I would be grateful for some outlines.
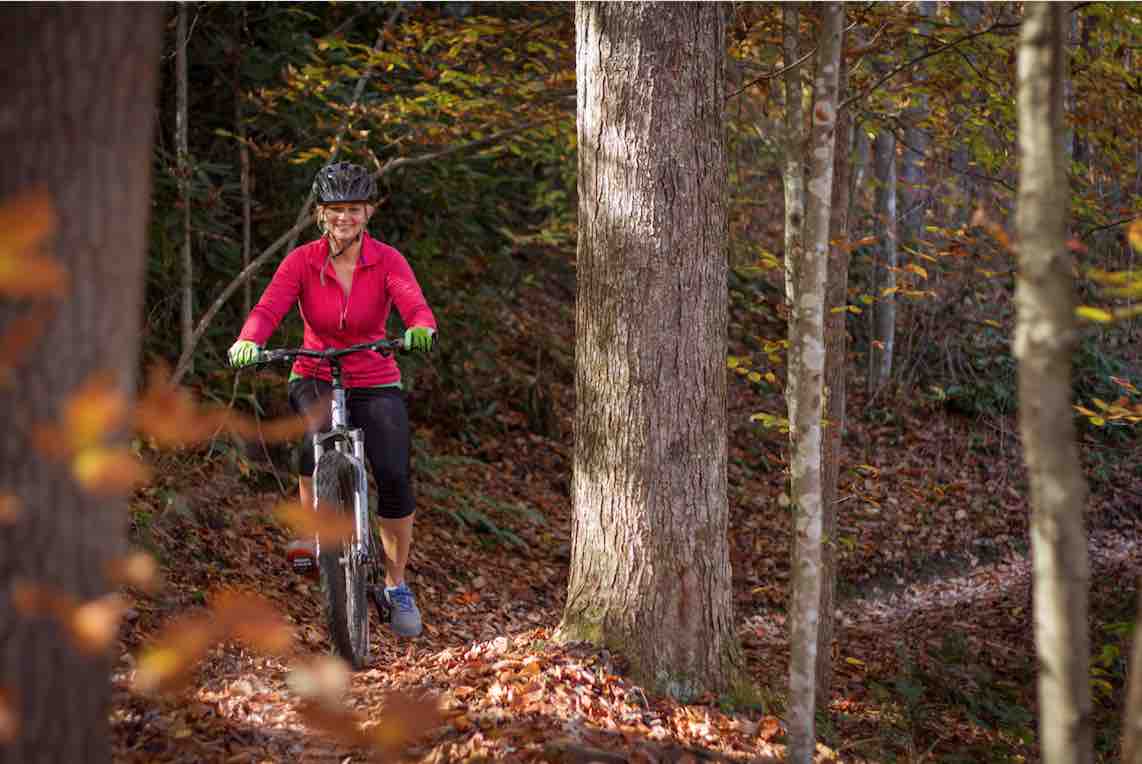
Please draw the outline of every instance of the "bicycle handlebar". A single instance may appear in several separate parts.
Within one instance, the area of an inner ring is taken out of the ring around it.
[[[385,356],[396,350],[405,350],[404,340],[398,339],[389,340],[382,339],[367,343],[362,343],[342,348],[336,348],[322,351],[303,348],[289,349],[265,350],[259,351],[252,363],[259,365],[280,361],[288,361],[300,356],[316,358],[322,360],[338,359],[343,356],[354,352],[367,351],[373,351]]]

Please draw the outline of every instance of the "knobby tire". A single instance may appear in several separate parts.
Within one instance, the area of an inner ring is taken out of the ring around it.
[[[326,623],[334,650],[356,670],[363,668],[368,660],[369,644],[369,625],[366,586],[367,573],[352,560],[342,561],[345,545],[339,541],[320,539],[319,565]],[[353,517],[356,473],[352,463],[346,455],[331,449],[323,454],[317,468],[314,481],[316,496],[322,511],[343,513]]]

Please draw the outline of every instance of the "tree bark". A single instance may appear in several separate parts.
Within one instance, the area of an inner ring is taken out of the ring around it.
[[[0,389],[0,407],[6,414],[7,434],[0,445],[0,484],[26,508],[13,524],[0,526],[0,679],[11,693],[19,720],[19,736],[11,745],[0,745],[0,762],[109,762],[108,715],[110,697],[109,660],[78,653],[55,620],[17,614],[9,584],[22,578],[86,601],[108,593],[105,564],[125,549],[124,502],[88,495],[72,478],[70,465],[40,456],[29,442],[35,426],[58,420],[63,402],[93,373],[107,370],[128,400],[133,395],[141,323],[146,229],[149,204],[152,130],[160,49],[162,6],[154,4],[5,5],[0,12],[0,66],[5,73],[5,97],[0,112],[18,118],[0,119],[0,143],[6,150],[0,169],[0,201],[17,192],[44,187],[53,201],[60,224],[47,250],[69,269],[69,291],[59,303],[32,358],[13,371],[13,383]],[[10,318],[15,307],[5,304],[0,313]]]
[[[874,155],[876,185],[875,223],[879,233],[872,289],[873,302],[869,311],[872,321],[868,384],[870,394],[875,394],[889,381],[892,372],[896,316],[895,293],[898,260],[897,241],[896,148],[895,135],[885,127],[876,136]]]
[[[1035,634],[1039,665],[1038,682],[1040,745],[1045,764],[1090,763],[1093,740],[1089,683],[1088,592],[1090,575],[1083,513],[1087,492],[1076,445],[1072,411],[1071,358],[1078,336],[1074,314],[1075,300],[1071,258],[1066,247],[1068,186],[1063,139],[1063,40],[1066,5],[1027,2],[1019,46],[1017,107],[1020,172],[1016,219],[1019,267],[1016,282],[1017,323],[1013,349],[1018,360],[1019,422],[1030,485]]]
[[[177,169],[183,216],[181,326],[182,347],[184,351],[191,346],[194,328],[194,268],[191,240],[192,236],[191,217],[189,151],[188,146],[188,75],[187,56],[188,34],[186,0],[178,2],[176,53],[176,135]]]
[[[822,462],[822,552],[820,618],[818,628],[818,650],[816,674],[816,705],[825,709],[829,702],[833,670],[831,646],[834,633],[836,570],[837,496],[841,441],[845,427],[846,411],[846,379],[847,333],[846,329],[849,253],[849,206],[854,128],[851,109],[843,109],[837,114],[833,180],[829,230],[830,250],[826,268],[826,287],[824,311],[825,363],[824,379],[826,428],[823,433]],[[839,101],[847,85],[847,68],[845,58],[840,56],[837,90]]]
[[[1130,661],[1130,673],[1125,704],[1123,723],[1122,754],[1121,761],[1125,764],[1142,764],[1142,579],[1138,583],[1139,595]]]
[[[815,745],[814,716],[822,576],[822,425],[825,363],[824,312],[832,192],[839,65],[844,14],[841,2],[822,4],[822,17],[814,91],[813,122],[810,138],[808,194],[806,198],[805,253],[798,271],[791,351],[797,358],[795,368],[800,378],[797,385],[796,418],[789,421],[795,447],[791,463],[793,504],[795,509],[795,565],[792,571],[789,745],[788,761],[799,764],[812,762]]]
[[[568,596],[559,635],[565,639],[586,639],[627,655],[635,678],[658,691],[686,700],[708,691],[723,692],[735,685],[741,658],[733,627],[728,531],[725,355],[728,319],[724,122],[725,15],[717,3],[580,3],[576,7],[579,165],[579,231],[576,318],[576,398],[572,555]]]
[[[783,6],[783,55],[785,98],[782,175],[784,192],[784,262],[787,305],[794,306],[797,280],[796,270],[804,245],[804,207],[805,201],[804,176],[805,127],[803,109],[802,67],[790,65],[799,60],[799,16],[797,3],[788,3]],[[789,383],[796,375],[789,373]]]

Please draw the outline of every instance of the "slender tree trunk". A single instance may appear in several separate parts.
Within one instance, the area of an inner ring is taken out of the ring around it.
[[[931,141],[927,130],[921,123],[929,116],[928,97],[922,90],[926,80],[923,67],[916,67],[913,78],[918,90],[910,97],[914,105],[905,111],[904,118],[907,124],[904,137],[905,144],[901,153],[899,191],[901,211],[900,223],[900,241],[904,246],[915,250],[919,250],[929,194],[927,188],[928,177],[926,156]],[[928,19],[934,15],[935,3],[930,0],[922,0],[916,4],[918,13]],[[923,22],[920,26],[920,33],[927,33],[929,25]]]
[[[807,184],[805,254],[798,270],[797,300],[794,305],[794,329],[791,353],[797,356],[796,369],[800,377],[795,419],[790,421],[794,442],[792,465],[792,495],[795,513],[796,564],[792,572],[789,746],[789,762],[810,764],[815,748],[814,709],[822,576],[822,425],[825,363],[824,310],[829,242],[839,65],[844,14],[842,2],[822,4],[822,18],[814,92],[813,123],[810,139],[809,180]]]
[[[872,296],[875,300],[869,312],[873,319],[869,357],[870,364],[868,382],[870,395],[877,392],[890,380],[892,371],[896,315],[896,268],[898,264],[897,239],[896,139],[890,130],[882,129],[877,135],[875,143],[875,163],[876,186],[875,223],[879,231],[876,263],[874,269]]]
[[[241,86],[242,43],[246,20],[246,9],[244,5],[241,14],[236,16],[234,63],[234,89],[236,134],[238,138],[240,169],[240,190],[242,201],[242,254],[243,270],[249,266],[252,255],[252,213],[250,156],[245,125],[243,100],[244,96]],[[243,286],[243,316],[251,311],[253,304],[252,284],[248,279]]]
[[[850,258],[848,220],[852,158],[851,149],[854,131],[851,109],[842,109],[837,116],[829,239],[831,245],[827,265],[824,323],[825,349],[825,419],[827,425],[823,433],[822,462],[822,560],[820,614],[818,640],[816,704],[818,708],[828,708],[833,670],[831,645],[833,640],[835,619],[837,496],[841,440],[845,427],[847,335],[846,331],[848,272]],[[847,68],[845,60],[841,55],[838,76],[838,102],[842,100],[847,83]]]
[[[1020,166],[1016,219],[1019,266],[1016,285],[1017,321],[1014,348],[1019,365],[1019,421],[1030,486],[1036,648],[1039,660],[1038,684],[1040,744],[1045,764],[1081,764],[1092,761],[1091,701],[1089,687],[1088,592],[1090,575],[1083,515],[1087,489],[1078,454],[1071,407],[1071,357],[1077,341],[1072,263],[1065,244],[1068,188],[1063,141],[1063,40],[1066,5],[1032,2],[1026,4],[1019,49],[1017,102]]]
[[[188,42],[187,1],[178,2],[176,54],[176,134],[177,168],[181,201],[183,206],[182,283],[181,316],[181,346],[183,350],[191,346],[194,328],[194,268],[191,241],[192,232],[191,223],[190,178],[188,140],[188,81],[187,48]]]
[[[670,695],[690,700],[706,690],[724,691],[736,682],[740,656],[733,628],[728,542],[725,352],[728,320],[724,136],[723,129],[725,21],[718,3],[580,3],[576,5],[579,163],[579,237],[576,318],[576,414],[572,548],[569,589],[560,635],[566,639],[587,639],[627,655],[636,679]]]
[[[970,159],[970,150],[962,140],[952,151],[950,165],[954,172],[951,182],[955,186],[958,205],[957,210],[948,210],[947,226],[966,225],[971,218],[975,203],[976,191],[974,179],[968,174]],[[953,3],[953,14],[958,16],[962,23],[964,32],[977,29],[982,16],[983,4],[977,0]],[[955,113],[957,119],[964,120],[970,116],[971,104],[964,99],[956,99]],[[971,57],[971,51],[964,51],[965,56]],[[982,96],[976,95],[975,101],[981,100]]]
[[[795,305],[796,271],[804,246],[805,169],[803,161],[805,145],[805,126],[803,108],[802,67],[798,66],[789,69],[784,73],[785,101],[782,172],[784,192],[784,253],[786,301],[789,306]],[[798,4],[792,2],[783,5],[783,66],[788,67],[800,58],[799,47],[800,38]],[[789,373],[790,383],[796,375]]]
[[[108,723],[110,692],[108,657],[78,653],[55,620],[18,614],[9,587],[16,580],[28,580],[86,602],[109,593],[104,565],[125,549],[124,502],[86,494],[72,477],[71,465],[41,456],[31,444],[34,427],[59,420],[63,403],[92,373],[109,371],[122,394],[133,395],[141,323],[146,226],[149,204],[152,129],[160,48],[162,7],[157,4],[12,5],[0,7],[0,70],[5,71],[4,108],[20,118],[0,120],[0,142],[6,153],[0,168],[0,205],[12,194],[42,187],[53,200],[59,225],[46,250],[69,269],[69,285],[31,359],[13,370],[11,383],[0,389],[0,410],[5,411],[6,436],[0,440],[0,485],[25,507],[14,523],[0,526],[0,683],[9,691],[18,719],[18,739],[0,747],[0,763],[110,762]],[[23,306],[0,305],[4,319]]]

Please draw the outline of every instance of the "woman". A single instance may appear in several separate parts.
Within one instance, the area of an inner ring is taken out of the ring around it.
[[[383,338],[390,307],[395,305],[407,328],[404,339],[406,348],[427,353],[435,342],[436,321],[407,262],[397,250],[370,237],[364,228],[375,210],[376,184],[371,174],[364,168],[347,162],[322,167],[313,184],[321,238],[292,250],[283,260],[228,354],[235,368],[248,365],[294,304],[298,304],[304,323],[304,348],[325,350]],[[365,431],[367,457],[378,486],[381,541],[385,552],[385,596],[391,607],[391,627],[398,635],[413,637],[421,633],[421,619],[414,596],[403,577],[411,546],[414,506],[410,480],[410,429],[398,369],[394,357],[361,351],[343,358],[343,374],[351,422]],[[297,358],[291,372],[288,394],[292,408],[306,418],[308,432],[301,446],[299,489],[302,506],[313,506],[313,433],[329,426],[330,370],[313,358]],[[296,569],[314,569],[312,545],[295,542],[289,551]]]

